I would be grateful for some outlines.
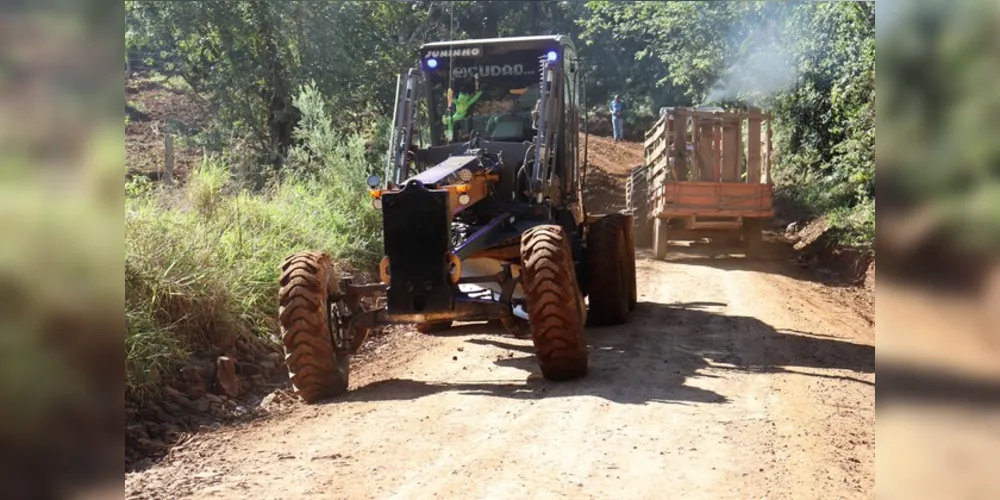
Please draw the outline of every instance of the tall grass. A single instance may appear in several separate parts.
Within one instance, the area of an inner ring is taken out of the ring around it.
[[[285,257],[299,250],[321,250],[331,253],[344,270],[366,278],[381,254],[380,213],[373,209],[364,183],[370,168],[365,159],[364,139],[357,137],[342,137],[329,128],[321,96],[307,88],[297,104],[305,116],[298,132],[302,145],[290,153],[286,167],[271,178],[266,188],[252,192],[239,188],[228,166],[218,159],[207,161],[191,172],[184,188],[165,189],[137,179],[127,186],[125,237],[127,387],[131,397],[142,397],[164,374],[182,364],[191,352],[226,344],[241,336],[275,341],[279,266]]]

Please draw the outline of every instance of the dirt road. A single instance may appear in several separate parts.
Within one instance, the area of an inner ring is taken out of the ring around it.
[[[289,412],[238,427],[198,435],[154,467],[126,476],[126,496],[142,498],[587,498],[869,498],[875,495],[875,357],[873,325],[854,311],[830,300],[821,285],[788,276],[785,261],[750,262],[740,258],[714,258],[690,248],[674,248],[670,262],[653,261],[643,252],[638,265],[640,303],[627,326],[588,329],[592,368],[586,379],[558,384],[539,379],[529,341],[512,339],[485,325],[465,325],[444,338],[409,334],[355,374],[350,395],[318,407],[299,405]]]

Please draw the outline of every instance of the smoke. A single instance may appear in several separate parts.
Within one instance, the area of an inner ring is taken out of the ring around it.
[[[798,78],[798,71],[788,50],[774,40],[770,39],[753,44],[748,52],[725,71],[720,79],[710,90],[704,100],[704,105],[741,99],[751,104],[755,104],[766,97],[790,88]]]

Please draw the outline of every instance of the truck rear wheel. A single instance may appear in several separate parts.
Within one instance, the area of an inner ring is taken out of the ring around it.
[[[337,346],[333,335],[338,325],[331,325],[331,297],[333,273],[332,262],[327,254],[318,252],[302,252],[290,256],[282,265],[279,296],[279,319],[281,335],[289,377],[294,389],[306,403],[347,393],[349,373],[349,357],[346,346]]]
[[[658,260],[663,260],[666,256],[668,248],[668,221],[658,218],[654,219],[653,236],[653,243],[654,257]]]
[[[590,300],[590,318],[595,326],[625,324],[630,308],[630,288],[634,281],[629,279],[630,275],[634,276],[633,267],[629,265],[626,230],[622,226],[629,221],[624,221],[615,216],[607,216],[593,223],[589,228],[587,265],[588,275],[588,293]]]
[[[743,220],[742,232],[742,236],[745,256],[752,259],[760,257],[762,252],[763,240],[762,236],[764,224],[764,220],[755,218],[747,218]]]
[[[528,310],[531,334],[542,375],[549,380],[567,380],[585,375],[588,369],[588,349],[584,331],[586,320],[586,307],[575,274],[573,258],[567,237],[562,227],[553,225],[541,225],[526,231],[521,238],[522,283]]]

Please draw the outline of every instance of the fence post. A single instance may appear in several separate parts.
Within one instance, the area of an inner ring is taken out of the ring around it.
[[[164,138],[165,154],[165,179],[168,185],[173,185],[173,166],[174,161],[173,152],[173,140],[171,134],[167,133]]]

